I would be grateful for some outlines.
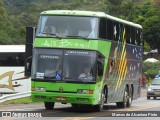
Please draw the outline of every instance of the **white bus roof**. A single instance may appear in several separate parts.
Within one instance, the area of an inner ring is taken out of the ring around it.
[[[13,52],[25,52],[25,45],[0,45],[0,53],[4,53]]]
[[[107,14],[103,12],[88,11],[73,10],[47,10],[49,11],[44,11],[40,14],[45,15],[45,14],[48,15],[67,15],[71,16],[69,15],[80,16],[89,16],[100,17],[104,17],[109,19],[115,21],[126,24],[127,25],[133,26],[138,28],[142,29],[142,26],[138,24],[125,20],[112,16]]]

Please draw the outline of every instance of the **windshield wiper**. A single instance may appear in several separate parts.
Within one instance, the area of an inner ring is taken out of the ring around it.
[[[55,75],[54,77],[44,76],[45,79],[56,79]]]
[[[87,40],[90,40],[88,38],[81,36],[67,36],[65,37],[74,38],[79,38]]]
[[[45,34],[49,36],[49,37],[53,37],[62,38],[63,36],[63,38],[67,36],[65,36],[60,34],[52,33],[47,33],[43,32],[43,34]]]

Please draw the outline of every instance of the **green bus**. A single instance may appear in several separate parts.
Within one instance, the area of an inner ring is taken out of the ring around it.
[[[85,105],[90,107],[97,111],[102,111],[104,104],[111,103],[116,103],[118,107],[130,107],[133,100],[137,99],[140,95],[140,84],[142,73],[142,55],[143,51],[142,28],[140,25],[127,21],[108,15],[103,12],[84,11],[72,10],[49,10],[41,13],[33,44],[32,64],[31,75],[31,97],[33,101],[37,101],[44,102],[45,109],[53,109],[56,102],[65,104],[70,102],[73,107],[78,106]]]

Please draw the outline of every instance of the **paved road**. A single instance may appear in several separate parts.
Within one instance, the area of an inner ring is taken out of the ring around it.
[[[146,97],[147,91],[147,89],[141,88],[141,93],[140,97],[143,98],[141,97]]]
[[[158,118],[156,117],[157,111],[160,111],[160,98],[159,98],[156,100],[153,99],[149,100],[146,99],[146,89],[142,89],[141,98],[140,98],[137,100],[133,101],[132,106],[131,108],[119,109],[117,108],[115,104],[113,104],[105,105],[104,110],[103,112],[91,112],[84,108],[74,108],[69,104],[64,105],[57,103],[55,105],[55,109],[53,110],[45,110],[44,107],[43,103],[34,104],[20,105],[1,105],[0,107],[0,111],[16,111],[22,113],[23,111],[26,112],[26,111],[34,113],[39,113],[44,117],[50,117],[50,120],[53,116],[55,118],[53,119],[71,120],[76,119],[74,120],[85,119],[106,119],[106,117],[115,120],[115,118],[118,119],[118,120],[123,118],[124,119],[123,115],[135,114],[135,116],[140,113],[142,113],[140,116],[142,117],[141,119],[147,118],[144,120],[147,120],[148,118],[142,116],[146,114],[148,115],[148,114],[156,119]],[[125,117],[126,120],[128,119],[131,120],[131,117]],[[134,120],[138,118],[134,117]],[[136,114],[136,111],[140,111],[138,112]],[[111,116],[113,117],[107,117],[109,116]],[[114,117],[112,116],[116,116],[117,117]],[[146,112],[143,112],[144,111]],[[154,112],[151,112],[152,111]],[[160,115],[160,112],[159,113]]]

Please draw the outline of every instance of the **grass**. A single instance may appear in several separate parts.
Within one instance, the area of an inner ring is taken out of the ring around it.
[[[33,102],[30,97],[24,97],[26,98],[21,98],[7,101],[0,103],[0,105],[4,105],[15,104],[27,104],[36,103],[38,102]]]

